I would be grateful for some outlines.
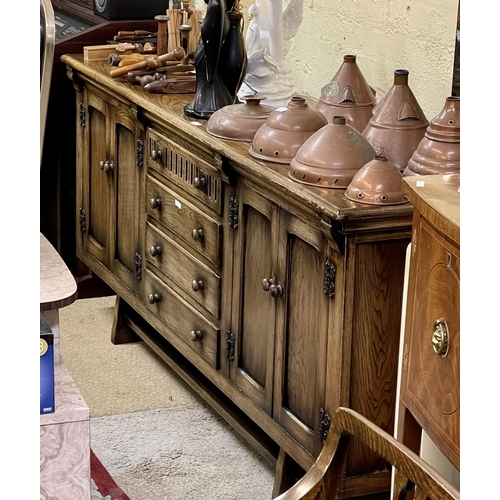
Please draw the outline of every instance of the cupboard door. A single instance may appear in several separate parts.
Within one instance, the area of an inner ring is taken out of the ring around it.
[[[233,383],[252,399],[255,404],[271,415],[272,407],[272,390],[276,304],[276,298],[263,288],[263,280],[277,279],[277,254],[275,242],[277,231],[277,207],[268,200],[243,184],[236,189],[236,199],[238,203],[238,227],[234,233],[233,294],[232,334],[234,335],[234,359],[230,359],[230,377]]]
[[[113,163],[113,170],[111,174],[114,179],[115,201],[113,222],[114,226],[112,232],[113,238],[112,271],[125,284],[138,294],[140,290],[143,263],[144,257],[141,242],[143,219],[141,212],[143,196],[142,191],[143,181],[142,177],[143,167],[137,163],[138,153],[138,141],[144,141],[144,135],[134,114],[130,109],[119,106],[112,106],[109,114],[110,120],[110,138],[111,152],[110,159]]]
[[[329,303],[330,299],[325,293],[325,264],[327,256],[327,241],[320,231],[303,222],[285,211],[280,211],[278,274],[279,281],[283,284],[283,294],[278,298],[277,308],[275,385],[273,417],[289,434],[307,450],[317,456],[323,444],[318,436],[320,408],[324,407],[325,396],[326,360]]]
[[[82,195],[80,216],[84,222],[84,226],[82,230],[82,248],[108,268],[110,260],[109,256],[110,238],[112,228],[111,211],[113,196],[113,174],[104,169],[105,162],[110,160],[108,148],[109,136],[107,121],[108,106],[105,100],[91,93],[86,92],[87,100],[87,113],[85,127],[80,129],[84,135],[84,147],[79,161],[82,179]]]

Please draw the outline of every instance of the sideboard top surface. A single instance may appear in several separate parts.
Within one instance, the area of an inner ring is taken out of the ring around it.
[[[318,213],[347,225],[351,223],[377,221],[381,227],[387,227],[407,229],[411,226],[413,208],[410,203],[388,206],[380,206],[364,205],[346,199],[344,189],[327,189],[304,185],[291,180],[288,175],[289,166],[281,164],[257,160],[249,154],[249,143],[220,139],[211,135],[206,130],[207,121],[193,119],[185,115],[182,108],[193,99],[193,94],[158,94],[148,93],[139,85],[133,85],[121,78],[116,79],[109,76],[110,65],[106,62],[85,62],[82,54],[66,54],[61,57],[62,61],[75,70],[84,78],[114,94],[126,98],[153,116],[157,120],[175,128],[179,134],[197,141],[207,148],[226,157],[236,171],[257,182],[287,197],[292,197],[301,203],[305,204]]]

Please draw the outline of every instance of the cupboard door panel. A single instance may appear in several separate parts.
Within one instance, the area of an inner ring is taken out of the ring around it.
[[[324,292],[324,276],[326,245],[319,232],[302,223],[289,214],[282,212],[280,219],[280,251],[279,262],[280,276],[285,276],[283,283],[283,296],[278,298],[277,347],[275,386],[274,418],[303,446],[312,453],[318,452],[322,444],[317,435],[320,406],[324,406],[326,352],[328,317],[328,299]]]
[[[267,200],[249,189],[239,189],[237,197],[239,204],[238,227],[235,233],[234,286],[232,331],[235,337],[235,359],[231,361],[230,377],[235,384],[253,400],[256,404],[267,412],[271,414],[272,398],[272,388],[276,299],[263,289],[262,280],[276,278],[276,252],[273,243],[273,234],[276,230],[276,207]]]

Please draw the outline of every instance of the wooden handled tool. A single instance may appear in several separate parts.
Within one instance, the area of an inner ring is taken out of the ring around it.
[[[134,64],[116,68],[110,71],[110,76],[113,78],[125,75],[126,74],[131,71],[139,70],[147,68],[154,69],[165,66],[170,62],[177,64],[177,61],[182,60],[185,55],[185,51],[182,48],[178,47],[171,51],[160,56],[152,56],[143,61],[138,62]]]

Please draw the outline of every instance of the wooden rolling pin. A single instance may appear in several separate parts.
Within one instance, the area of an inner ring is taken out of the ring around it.
[[[185,53],[184,49],[177,47],[171,51],[160,56],[152,56],[146,60],[114,69],[110,70],[110,76],[113,78],[122,76],[131,71],[141,70],[145,68],[154,69],[165,66],[172,62],[176,64],[185,57]]]

